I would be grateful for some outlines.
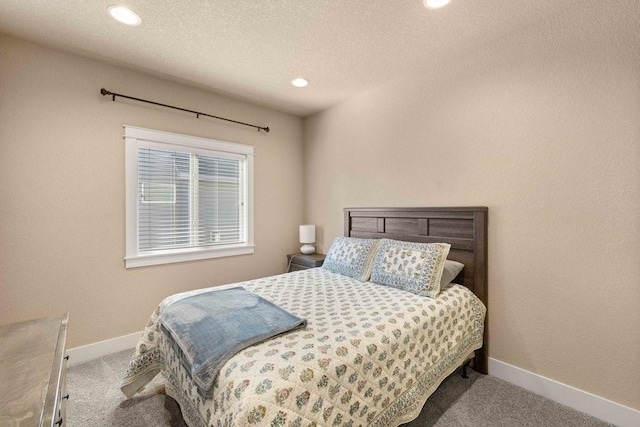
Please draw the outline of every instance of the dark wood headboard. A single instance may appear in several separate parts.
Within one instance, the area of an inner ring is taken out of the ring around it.
[[[454,281],[469,288],[488,307],[487,270],[487,247],[488,207],[420,207],[416,208],[344,208],[344,235],[348,237],[371,238],[388,238],[398,240],[427,243],[442,242],[451,244],[451,248],[448,258],[462,263],[466,266]],[[478,372],[487,373],[488,364],[488,324],[485,319],[484,340],[484,347],[476,352],[474,367]]]

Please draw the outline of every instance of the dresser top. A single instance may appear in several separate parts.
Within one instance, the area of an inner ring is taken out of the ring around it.
[[[0,326],[0,425],[36,426],[51,415],[45,413],[46,402],[50,395],[49,391],[51,379],[57,377],[57,373],[52,372],[56,365],[54,361],[56,353],[61,351],[59,343],[60,339],[65,340],[68,315],[55,317],[40,319]]]

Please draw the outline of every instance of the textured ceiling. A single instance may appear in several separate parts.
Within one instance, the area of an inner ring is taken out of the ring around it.
[[[409,73],[426,72],[471,49],[504,38],[517,31],[533,30],[541,21],[570,14],[592,0],[453,0],[449,6],[438,10],[424,9],[421,0],[379,0],[375,1],[345,0],[177,0],[171,1],[145,0],[1,0],[0,5],[0,32],[138,68],[243,98],[300,116],[317,112],[350,97],[384,84]],[[128,27],[113,20],[105,10],[113,3],[128,6],[141,16],[142,24],[137,27]],[[310,85],[302,89],[291,87],[290,80],[298,75],[310,79]]]

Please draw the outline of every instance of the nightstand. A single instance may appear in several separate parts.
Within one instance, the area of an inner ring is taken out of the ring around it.
[[[309,255],[301,254],[291,254],[287,255],[288,272],[318,267],[322,266],[325,258],[325,254],[314,253]]]

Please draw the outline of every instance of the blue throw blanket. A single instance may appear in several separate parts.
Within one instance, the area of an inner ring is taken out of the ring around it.
[[[165,307],[159,318],[160,324],[170,344],[174,349],[203,396],[209,396],[215,379],[223,365],[238,352],[248,347],[280,334],[306,325],[306,321],[291,314],[267,300],[240,287],[211,291],[181,299]]]

